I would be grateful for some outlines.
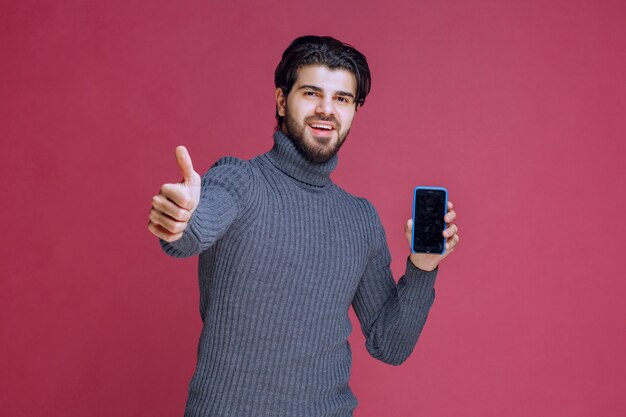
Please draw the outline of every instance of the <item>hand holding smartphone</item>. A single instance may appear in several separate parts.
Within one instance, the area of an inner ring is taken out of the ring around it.
[[[446,226],[444,218],[447,212],[448,198],[448,193],[446,189],[441,187],[417,186],[414,190],[413,213],[413,223],[411,245],[411,249],[413,253],[444,254],[446,239],[443,235]]]

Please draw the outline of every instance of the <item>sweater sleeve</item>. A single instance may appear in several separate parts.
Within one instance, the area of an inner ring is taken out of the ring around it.
[[[247,203],[252,181],[251,169],[248,162],[234,157],[224,157],[219,160],[203,175],[200,200],[181,238],[173,242],[169,242],[159,239],[162,248],[166,254],[175,257],[189,257],[200,253],[210,247],[223,235],[242,213]]]
[[[370,205],[374,217],[373,222],[376,229],[373,233],[372,250],[364,273],[359,284],[352,303],[355,312],[360,322],[363,333],[366,339],[366,349],[375,358],[392,365],[399,365],[405,361],[413,351],[422,330],[435,297],[434,285],[438,269],[429,272],[420,270],[407,258],[406,271],[396,285],[390,269],[391,258],[383,227],[373,207]]]

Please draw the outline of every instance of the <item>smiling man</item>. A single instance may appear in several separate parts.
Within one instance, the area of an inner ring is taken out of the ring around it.
[[[187,149],[178,146],[175,157],[184,177],[180,183],[163,185],[159,194],[153,197],[148,227],[160,240],[164,252],[175,257],[199,256],[200,311],[203,324],[198,350],[198,363],[189,387],[185,416],[255,417],[270,416],[351,417],[357,402],[349,387],[351,362],[349,306],[353,307],[366,339],[366,349],[375,359],[398,366],[412,353],[434,299],[434,284],[440,262],[457,246],[458,238],[451,202],[445,220],[449,227],[443,232],[447,240],[445,255],[409,254],[405,274],[396,285],[390,270],[390,256],[382,224],[373,206],[365,199],[352,196],[333,183],[329,176],[337,164],[337,153],[348,136],[357,108],[363,104],[370,89],[370,73],[365,57],[354,48],[329,37],[304,36],[293,41],[285,51],[275,73],[277,126],[272,150],[248,161],[224,156],[202,177],[194,171]],[[405,235],[410,240],[411,222],[405,224]]]
[[[289,92],[284,86],[276,89],[277,112],[280,117],[279,127],[286,135],[292,139],[298,150],[310,160],[319,163],[326,162],[336,154],[348,135],[353,118],[356,110],[355,99],[357,81],[353,73],[344,69],[332,69],[326,66],[314,65],[306,65],[299,68],[296,83]]]

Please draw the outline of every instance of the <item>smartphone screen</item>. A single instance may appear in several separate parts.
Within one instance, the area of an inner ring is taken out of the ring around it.
[[[412,251],[416,253],[424,253],[443,254],[445,250],[445,238],[442,234],[445,228],[445,222],[444,217],[447,212],[447,189],[439,187],[425,187],[417,186],[414,191],[413,218],[412,245]]]

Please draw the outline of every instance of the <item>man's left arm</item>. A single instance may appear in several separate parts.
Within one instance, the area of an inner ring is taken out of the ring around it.
[[[456,215],[450,202],[445,219],[447,226],[444,232],[446,239],[446,250],[443,255],[421,254],[411,254],[407,260],[405,273],[396,284],[393,278],[390,267],[391,259],[383,228],[377,215],[375,214],[378,231],[375,235],[374,248],[354,297],[352,304],[366,339],[366,348],[373,357],[391,365],[399,365],[405,361],[413,350],[425,323],[435,297],[434,285],[438,271],[438,264],[454,250],[459,240],[457,226],[452,223]],[[410,242],[412,224],[409,219],[405,227],[405,235]]]

